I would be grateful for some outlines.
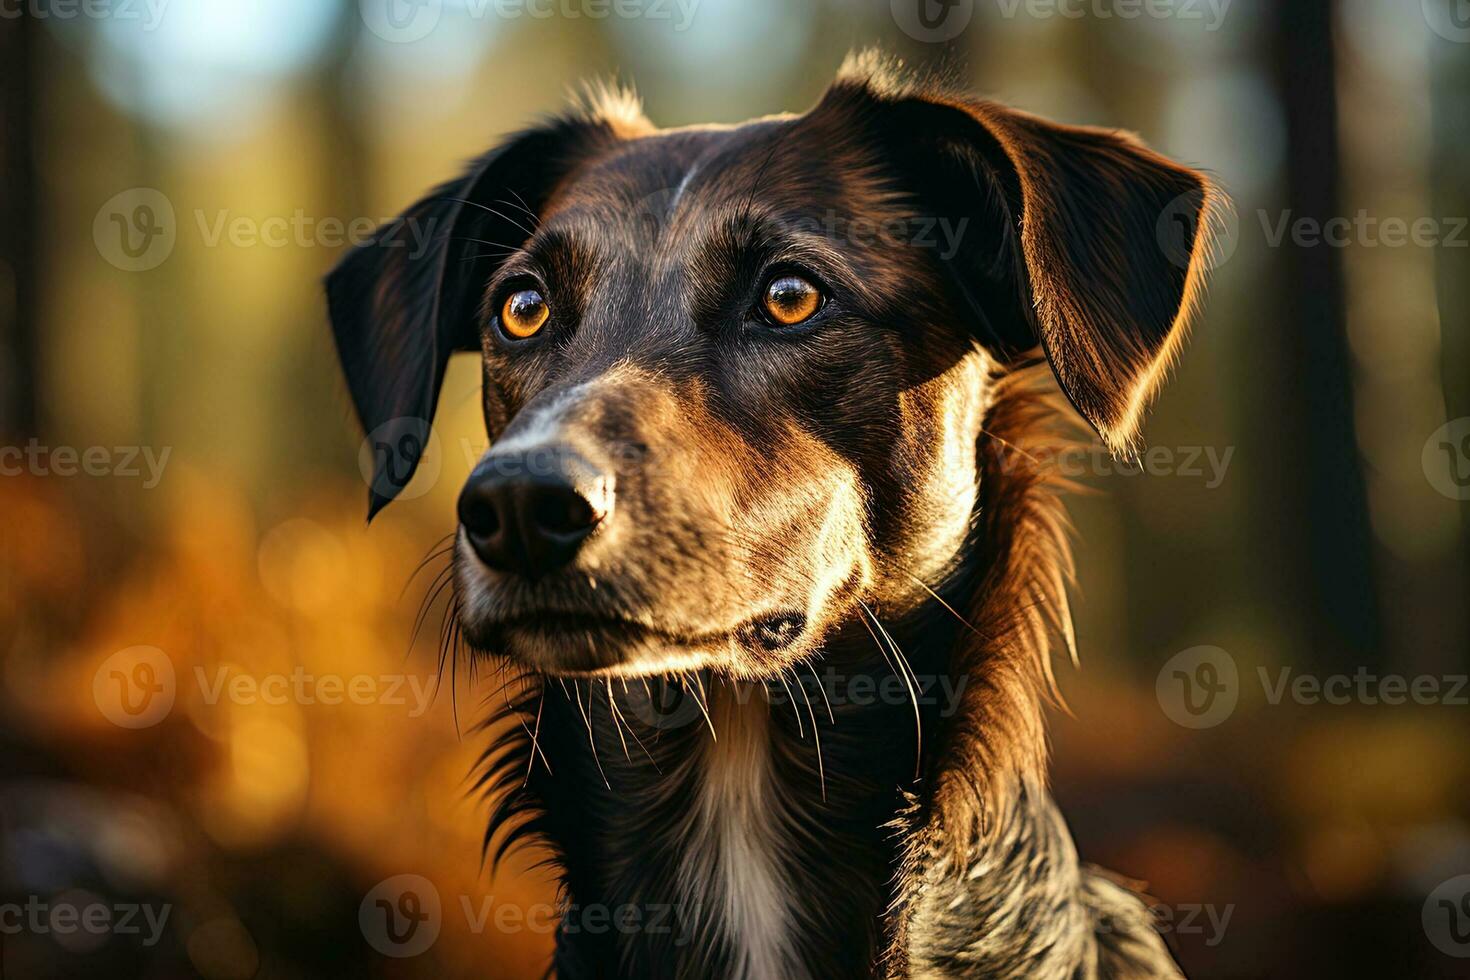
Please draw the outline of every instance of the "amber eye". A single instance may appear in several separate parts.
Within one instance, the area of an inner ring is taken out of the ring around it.
[[[821,308],[823,301],[822,293],[815,285],[800,276],[792,275],[783,275],[773,279],[767,284],[762,300],[762,305],[766,314],[775,324],[787,326],[795,325],[806,321]]]
[[[540,292],[534,289],[525,289],[513,293],[505,300],[501,312],[501,325],[507,334],[518,339],[526,339],[536,334],[549,318],[549,306]]]

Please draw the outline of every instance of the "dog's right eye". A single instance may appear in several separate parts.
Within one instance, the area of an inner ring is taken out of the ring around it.
[[[503,330],[511,337],[517,339],[526,339],[536,334],[544,325],[549,317],[549,307],[543,295],[537,289],[524,289],[513,293],[507,297],[501,309],[500,322]]]
[[[824,298],[819,288],[802,276],[791,274],[782,274],[767,283],[762,300],[762,308],[765,315],[774,326],[795,326],[811,318],[823,306]]]

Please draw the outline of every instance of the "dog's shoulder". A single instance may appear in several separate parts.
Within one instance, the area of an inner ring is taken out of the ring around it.
[[[887,959],[889,976],[915,978],[985,978],[989,980],[1183,980],[1183,974],[1160,934],[1146,901],[1124,881],[1100,869],[1081,865],[1063,818],[1046,792],[1034,789],[1020,792],[992,830],[966,835],[975,844],[958,857],[950,850],[943,822],[933,818],[910,832],[893,932],[896,944]]]

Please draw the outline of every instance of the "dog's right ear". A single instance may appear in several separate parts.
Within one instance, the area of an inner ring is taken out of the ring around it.
[[[329,314],[339,356],[359,420],[374,445],[374,473],[369,495],[369,520],[408,484],[426,442],[449,357],[455,350],[479,350],[478,308],[483,288],[502,259],[528,238],[549,195],[578,162],[621,138],[613,122],[595,118],[562,118],[517,134],[473,162],[462,177],[443,184],[350,251],[325,278]]]
[[[845,136],[875,147],[897,190],[909,196],[924,213],[966,230],[955,255],[940,258],[980,344],[1006,357],[1040,345],[1064,394],[1114,453],[1127,456],[1138,448],[1142,415],[1174,359],[1199,296],[1209,258],[1213,218],[1226,202],[1207,175],[1159,156],[1129,134],[1088,127],[1065,126],[909,77],[870,53],[853,59],[813,113]]]

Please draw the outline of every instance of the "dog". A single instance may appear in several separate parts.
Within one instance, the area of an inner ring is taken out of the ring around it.
[[[1068,532],[1052,456],[1079,415],[1117,455],[1136,453],[1141,419],[1177,353],[1200,294],[1218,191],[1210,179],[1115,131],[1059,125],[974,97],[868,52],[851,57],[814,109],[732,125],[657,130],[630,94],[608,87],[498,145],[343,258],[326,280],[330,324],[360,423],[406,456],[380,460],[368,501],[370,518],[408,482],[453,351],[479,352],[489,448],[462,489],[452,547],[453,625],[474,655],[512,666],[523,680],[495,722],[480,777],[495,803],[485,845],[497,860],[516,840],[537,839],[553,853],[564,894],[551,971],[560,976],[786,979],[871,977],[1147,978],[1181,976],[1142,899],[1119,879],[1082,864],[1046,786],[1045,705],[1054,698],[1053,652],[1071,653]],[[428,226],[433,248],[413,250]]]

